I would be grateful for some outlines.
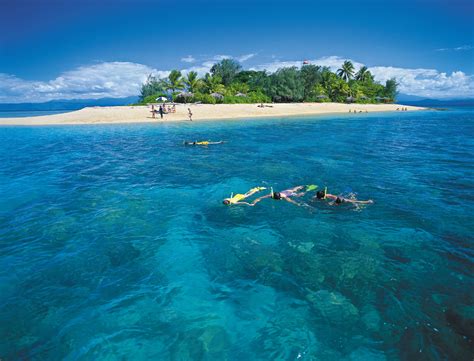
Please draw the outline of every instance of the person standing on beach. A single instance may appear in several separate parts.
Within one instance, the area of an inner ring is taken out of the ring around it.
[[[190,121],[192,121],[192,119],[193,113],[192,113],[190,108],[188,108],[188,116]]]
[[[153,104],[152,103],[151,108],[152,118],[155,119],[155,112],[156,112]]]
[[[159,111],[161,119],[163,119],[163,111],[164,113],[163,108],[160,104]]]

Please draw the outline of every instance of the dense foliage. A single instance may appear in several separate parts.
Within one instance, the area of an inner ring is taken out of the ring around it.
[[[385,85],[375,82],[373,76],[365,65],[356,71],[353,64],[349,61],[345,61],[337,72],[333,72],[327,67],[312,65],[304,65],[300,68],[294,67],[282,68],[273,73],[262,71],[243,70],[240,64],[232,59],[225,59],[213,65],[210,72],[200,79],[196,72],[192,71],[183,76],[181,72],[173,69],[167,78],[159,79],[150,75],[141,88],[140,101],[143,104],[154,102],[159,96],[164,96],[177,102],[198,102],[214,104],[219,103],[255,103],[278,102],[349,102],[366,103],[393,102],[397,94],[397,83],[395,79],[387,80]]]

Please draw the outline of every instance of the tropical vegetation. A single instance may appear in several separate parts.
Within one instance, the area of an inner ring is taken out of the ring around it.
[[[390,79],[383,85],[375,81],[370,71],[364,66],[356,71],[352,62],[346,60],[337,71],[333,72],[327,67],[308,64],[301,67],[288,67],[279,69],[272,74],[265,71],[243,70],[240,64],[233,59],[225,59],[211,66],[210,72],[200,78],[196,72],[191,71],[183,75],[179,70],[172,70],[167,78],[160,78],[150,75],[142,86],[140,94],[140,104],[155,102],[157,98],[162,97],[178,102],[227,103],[305,102],[347,102],[368,103],[393,102],[397,94],[397,84],[396,79]]]

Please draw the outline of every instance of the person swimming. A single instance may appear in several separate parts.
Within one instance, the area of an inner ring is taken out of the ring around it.
[[[267,195],[258,198],[254,200],[251,204],[253,206],[262,200],[267,198],[271,198],[275,200],[284,200],[290,203],[300,206],[304,206],[304,203],[297,202],[291,198],[296,197],[298,198],[304,196],[309,190],[313,190],[315,186],[314,185],[308,186],[301,185],[295,187],[278,192],[274,192],[272,187],[271,189],[271,193]],[[307,188],[305,191],[301,191],[306,187]]]
[[[347,198],[340,196],[332,195],[334,194],[327,193],[327,188],[326,186],[324,190],[317,191],[316,196],[312,199],[323,200],[329,199],[332,200],[334,205],[340,205],[344,203],[361,204],[369,204],[373,203],[373,200],[361,201],[354,199]]]
[[[188,141],[184,141],[183,144],[186,145],[199,145],[204,146],[213,145],[222,144],[225,142],[223,141],[218,141],[214,142],[210,141],[194,141],[192,142]]]
[[[249,191],[244,194],[231,194],[231,197],[223,199],[223,204],[226,205],[234,205],[241,204],[250,205],[251,207],[252,204],[247,202],[243,202],[245,199],[255,194],[256,193],[266,189],[265,187],[256,187],[249,190]]]

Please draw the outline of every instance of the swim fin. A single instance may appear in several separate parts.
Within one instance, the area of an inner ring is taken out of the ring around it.
[[[267,189],[266,187],[255,187],[251,189],[249,190],[251,191],[261,191]]]
[[[319,187],[316,185],[312,184],[310,185],[306,185],[306,191],[308,191],[306,192],[315,190]]]

